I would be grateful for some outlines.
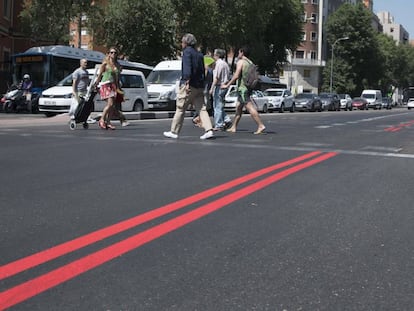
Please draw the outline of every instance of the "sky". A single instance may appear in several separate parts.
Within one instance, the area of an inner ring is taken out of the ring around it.
[[[410,39],[414,39],[414,20],[413,16],[414,8],[414,0],[374,0],[374,13],[382,11],[386,11],[390,12],[393,17],[396,24],[400,24],[408,31]]]

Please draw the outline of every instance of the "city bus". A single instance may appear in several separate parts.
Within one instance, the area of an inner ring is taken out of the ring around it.
[[[79,60],[83,58],[88,59],[88,68],[93,68],[96,64],[100,64],[105,57],[104,53],[97,51],[85,50],[68,46],[56,45],[46,46],[33,47],[22,53],[19,53],[12,56],[12,76],[13,84],[17,85],[21,81],[24,74],[29,74],[33,83],[33,92],[40,94],[44,90],[56,84],[79,67]],[[153,67],[140,63],[122,60],[120,61],[122,68],[142,71],[145,76],[150,73]]]

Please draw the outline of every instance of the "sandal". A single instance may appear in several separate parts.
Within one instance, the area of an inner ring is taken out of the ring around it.
[[[257,135],[261,134],[265,134],[266,127],[263,127],[263,128],[254,132],[253,134]]]
[[[107,129],[114,130],[116,129],[115,126],[114,126],[111,124],[107,124],[106,127],[107,125]]]
[[[99,127],[102,129],[107,129],[108,128],[104,121],[102,120],[100,120],[99,123]]]

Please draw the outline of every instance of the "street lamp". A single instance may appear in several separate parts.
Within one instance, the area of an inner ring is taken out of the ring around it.
[[[293,54],[291,50],[290,49],[286,49],[286,51],[288,55],[289,68],[288,86],[288,89],[291,90],[292,90],[292,76],[293,64],[292,66],[293,58]]]
[[[334,49],[336,44],[341,41],[348,40],[349,38],[348,36],[337,39],[334,43],[333,42],[332,49],[331,63],[330,80],[330,93],[332,93],[333,79],[333,72],[334,54]]]

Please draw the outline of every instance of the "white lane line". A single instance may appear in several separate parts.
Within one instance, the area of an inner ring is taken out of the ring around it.
[[[322,129],[330,128],[336,126],[340,126],[352,124],[356,124],[365,122],[369,122],[397,116],[407,115],[407,113],[399,113],[397,114],[387,115],[374,117],[366,118],[352,121],[348,121],[344,123],[334,123],[327,125],[323,125],[315,126],[315,128]]]
[[[372,150],[379,151],[390,152],[397,153],[402,151],[404,149],[400,147],[394,147],[376,146],[366,146],[361,149],[363,150]]]

